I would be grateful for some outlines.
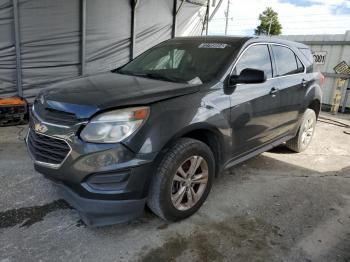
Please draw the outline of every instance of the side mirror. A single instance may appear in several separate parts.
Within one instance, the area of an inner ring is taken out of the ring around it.
[[[242,84],[247,84],[262,83],[266,81],[266,76],[264,72],[265,71],[255,69],[247,68],[243,70],[242,70],[239,76],[230,76],[229,81],[229,85]]]

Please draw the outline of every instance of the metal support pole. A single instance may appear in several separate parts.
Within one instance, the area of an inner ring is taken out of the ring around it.
[[[230,0],[227,1],[226,17],[225,31],[225,35],[227,35],[228,26],[229,18],[229,14]]]
[[[207,0],[207,4],[206,15],[206,26],[205,24],[206,28],[206,35],[208,35],[209,20],[209,12],[210,4],[210,0]]]
[[[273,19],[272,17],[269,22],[268,36],[270,36],[270,33]]]
[[[209,18],[209,21],[211,21],[220,7],[223,1],[224,0],[220,0],[216,7],[215,8],[212,12],[212,13]]]
[[[131,33],[130,50],[130,59],[131,61],[134,57],[134,51],[136,39],[136,34],[135,30],[136,24],[136,14],[135,16],[136,10],[137,0],[130,0],[131,6]]]
[[[186,0],[182,0],[179,7],[178,8],[176,12],[176,15],[178,15],[178,14],[183,6],[183,5],[185,1]]]
[[[346,104],[349,96],[350,90],[350,79],[349,77],[348,82],[346,89],[345,87],[344,98],[341,104],[341,113],[345,113],[346,108]]]
[[[172,27],[171,38],[174,38],[176,35],[176,22],[177,18],[176,20],[177,14],[177,0],[173,0],[173,16]],[[183,3],[184,2],[180,3],[183,4]]]
[[[13,0],[13,5],[14,25],[14,31],[15,43],[16,63],[16,74],[17,78],[16,85],[18,96],[23,97],[22,78],[21,56],[20,43],[20,36],[19,19],[18,4],[18,0]]]
[[[205,34],[203,33],[205,32],[207,36],[208,34],[208,29],[209,13],[209,0],[207,0],[206,11],[202,25],[202,30],[201,35]]]
[[[86,4],[86,0],[81,0],[81,75],[83,76],[85,75],[86,59]]]

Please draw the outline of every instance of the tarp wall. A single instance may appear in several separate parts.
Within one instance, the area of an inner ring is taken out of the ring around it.
[[[12,94],[16,92],[16,66],[15,45],[13,33],[13,11],[12,4],[11,0],[0,0],[0,97],[7,94]]]
[[[43,84],[47,85],[54,82],[64,79],[76,77],[79,75],[80,61],[79,53],[80,49],[80,18],[79,14],[80,6],[78,0],[62,0],[58,1],[36,0],[21,0],[19,3],[19,18],[21,45],[22,83],[25,98],[35,95]]]
[[[130,52],[129,48],[130,44],[131,20],[131,9],[129,1],[125,1],[105,0],[101,1],[91,0],[87,0],[87,7],[86,24],[87,28],[86,33],[87,37],[86,48],[86,70],[88,75],[109,70],[114,68],[118,65],[126,63],[129,60]]]
[[[18,4],[18,9],[23,96],[27,98],[35,96],[39,90],[48,86],[52,83],[81,76],[82,20],[82,0],[17,0]],[[130,58],[131,18],[132,9],[129,0],[86,0],[85,74],[89,75],[107,71],[128,62]],[[136,41],[134,51],[135,56],[141,53],[152,46],[171,37],[173,18],[173,0],[139,0],[135,15],[135,23]],[[16,55],[14,31],[14,23],[13,0],[0,0],[0,97],[12,96],[17,94],[16,81]],[[205,13],[205,3],[203,6],[185,1],[177,18],[177,35],[200,34]]]

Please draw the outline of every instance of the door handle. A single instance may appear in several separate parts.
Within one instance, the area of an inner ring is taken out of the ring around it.
[[[269,93],[272,97],[275,97],[276,95],[279,91],[279,89],[274,87],[272,87]]]
[[[307,86],[307,81],[304,79],[302,79],[302,86],[305,87]]]

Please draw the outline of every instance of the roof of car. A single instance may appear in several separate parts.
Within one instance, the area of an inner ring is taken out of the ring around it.
[[[284,44],[290,46],[292,46],[300,48],[308,48],[308,46],[304,44],[297,42],[287,40],[276,37],[262,36],[257,36],[255,37],[251,37],[249,40],[252,42],[258,42],[275,43]]]
[[[252,36],[248,37],[236,36],[192,36],[188,37],[177,37],[172,40],[181,40],[196,41],[201,42],[210,40],[211,41],[215,41],[222,42],[224,41],[230,43],[235,43],[239,42],[243,44],[246,42],[254,43],[256,42],[275,43],[284,44],[290,46],[294,46],[300,48],[308,48],[307,46],[301,43],[291,41],[282,39],[276,37],[260,36]]]
[[[215,41],[222,42],[224,41],[228,43],[232,42],[236,42],[235,43],[243,41],[244,42],[250,39],[251,39],[251,37],[233,36],[188,36],[184,37],[177,37],[172,40],[194,41],[198,42],[209,41]]]

